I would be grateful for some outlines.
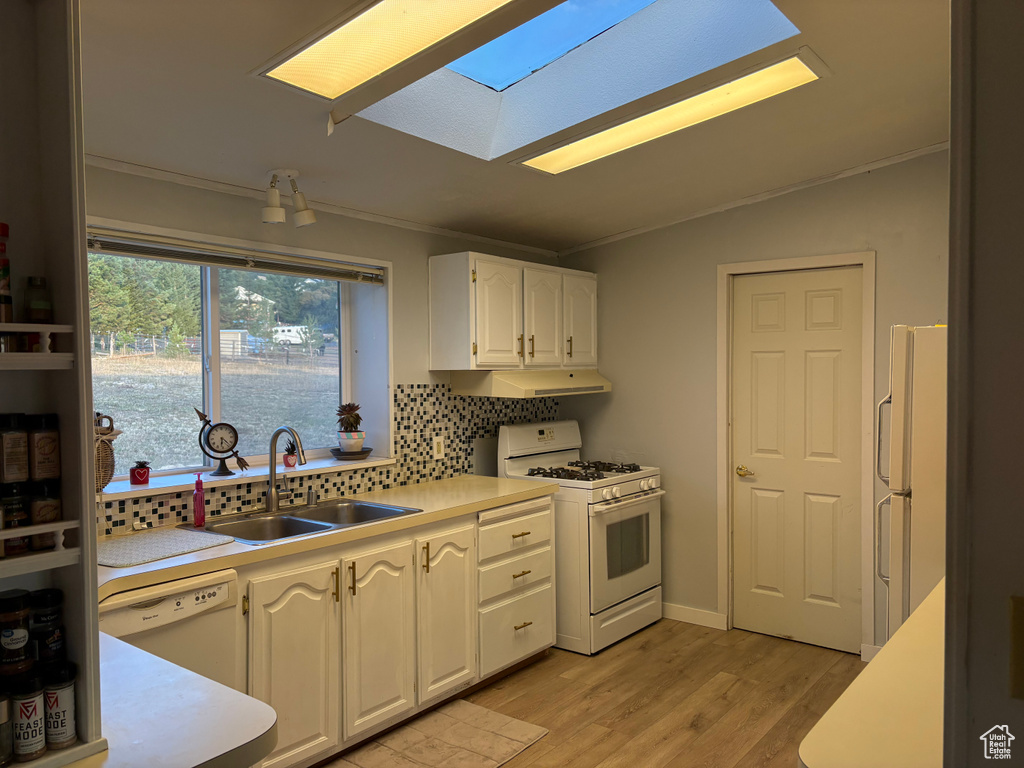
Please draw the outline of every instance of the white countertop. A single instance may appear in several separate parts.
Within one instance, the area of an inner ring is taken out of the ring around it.
[[[230,768],[253,765],[271,752],[277,741],[277,714],[269,705],[150,654],[100,632],[100,650],[102,729],[110,750],[70,764],[76,768],[188,768]]]
[[[943,579],[812,729],[800,745],[799,756],[801,768],[863,768],[867,766],[898,766],[902,768],[942,768],[943,716],[945,584]]]
[[[547,481],[487,477],[474,475],[464,475],[451,479],[415,484],[351,496],[347,498],[422,509],[419,513],[297,538],[291,538],[256,546],[235,541],[224,545],[126,568],[98,567],[99,600],[103,600],[113,594],[175,579],[188,577],[336,545],[475,513],[497,506],[516,503],[556,493],[558,486]],[[126,534],[130,536],[145,536],[147,531]]]

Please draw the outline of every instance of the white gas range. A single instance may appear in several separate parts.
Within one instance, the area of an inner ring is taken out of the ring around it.
[[[586,462],[581,459],[582,438],[576,420],[501,426],[498,439],[498,474],[505,477],[551,479],[561,487],[555,498],[557,647],[591,655],[661,618],[661,561],[660,472],[657,468],[611,462]]]

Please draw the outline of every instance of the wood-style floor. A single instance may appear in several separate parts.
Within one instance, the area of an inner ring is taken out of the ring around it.
[[[799,742],[865,665],[857,656],[740,630],[721,631],[666,619],[591,658],[555,649],[540,661],[466,697],[469,701],[550,729],[549,735],[506,764],[506,768],[657,768],[661,766],[697,766],[704,768],[792,768],[796,767]]]

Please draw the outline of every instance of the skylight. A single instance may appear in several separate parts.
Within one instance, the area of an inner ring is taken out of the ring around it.
[[[568,0],[477,49],[448,65],[449,69],[500,92],[518,82],[653,3],[656,0]]]

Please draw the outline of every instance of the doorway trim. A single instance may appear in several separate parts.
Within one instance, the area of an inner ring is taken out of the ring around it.
[[[724,617],[726,628],[733,627],[733,582],[731,498],[731,447],[729,423],[731,408],[732,295],[734,278],[740,275],[796,271],[852,266],[862,267],[862,295],[861,516],[861,564],[862,610],[861,655],[866,662],[876,653],[874,605],[874,473],[872,469],[875,444],[874,438],[875,314],[875,251],[718,264],[717,293],[717,403],[716,407],[717,455],[717,505],[718,613]]]

